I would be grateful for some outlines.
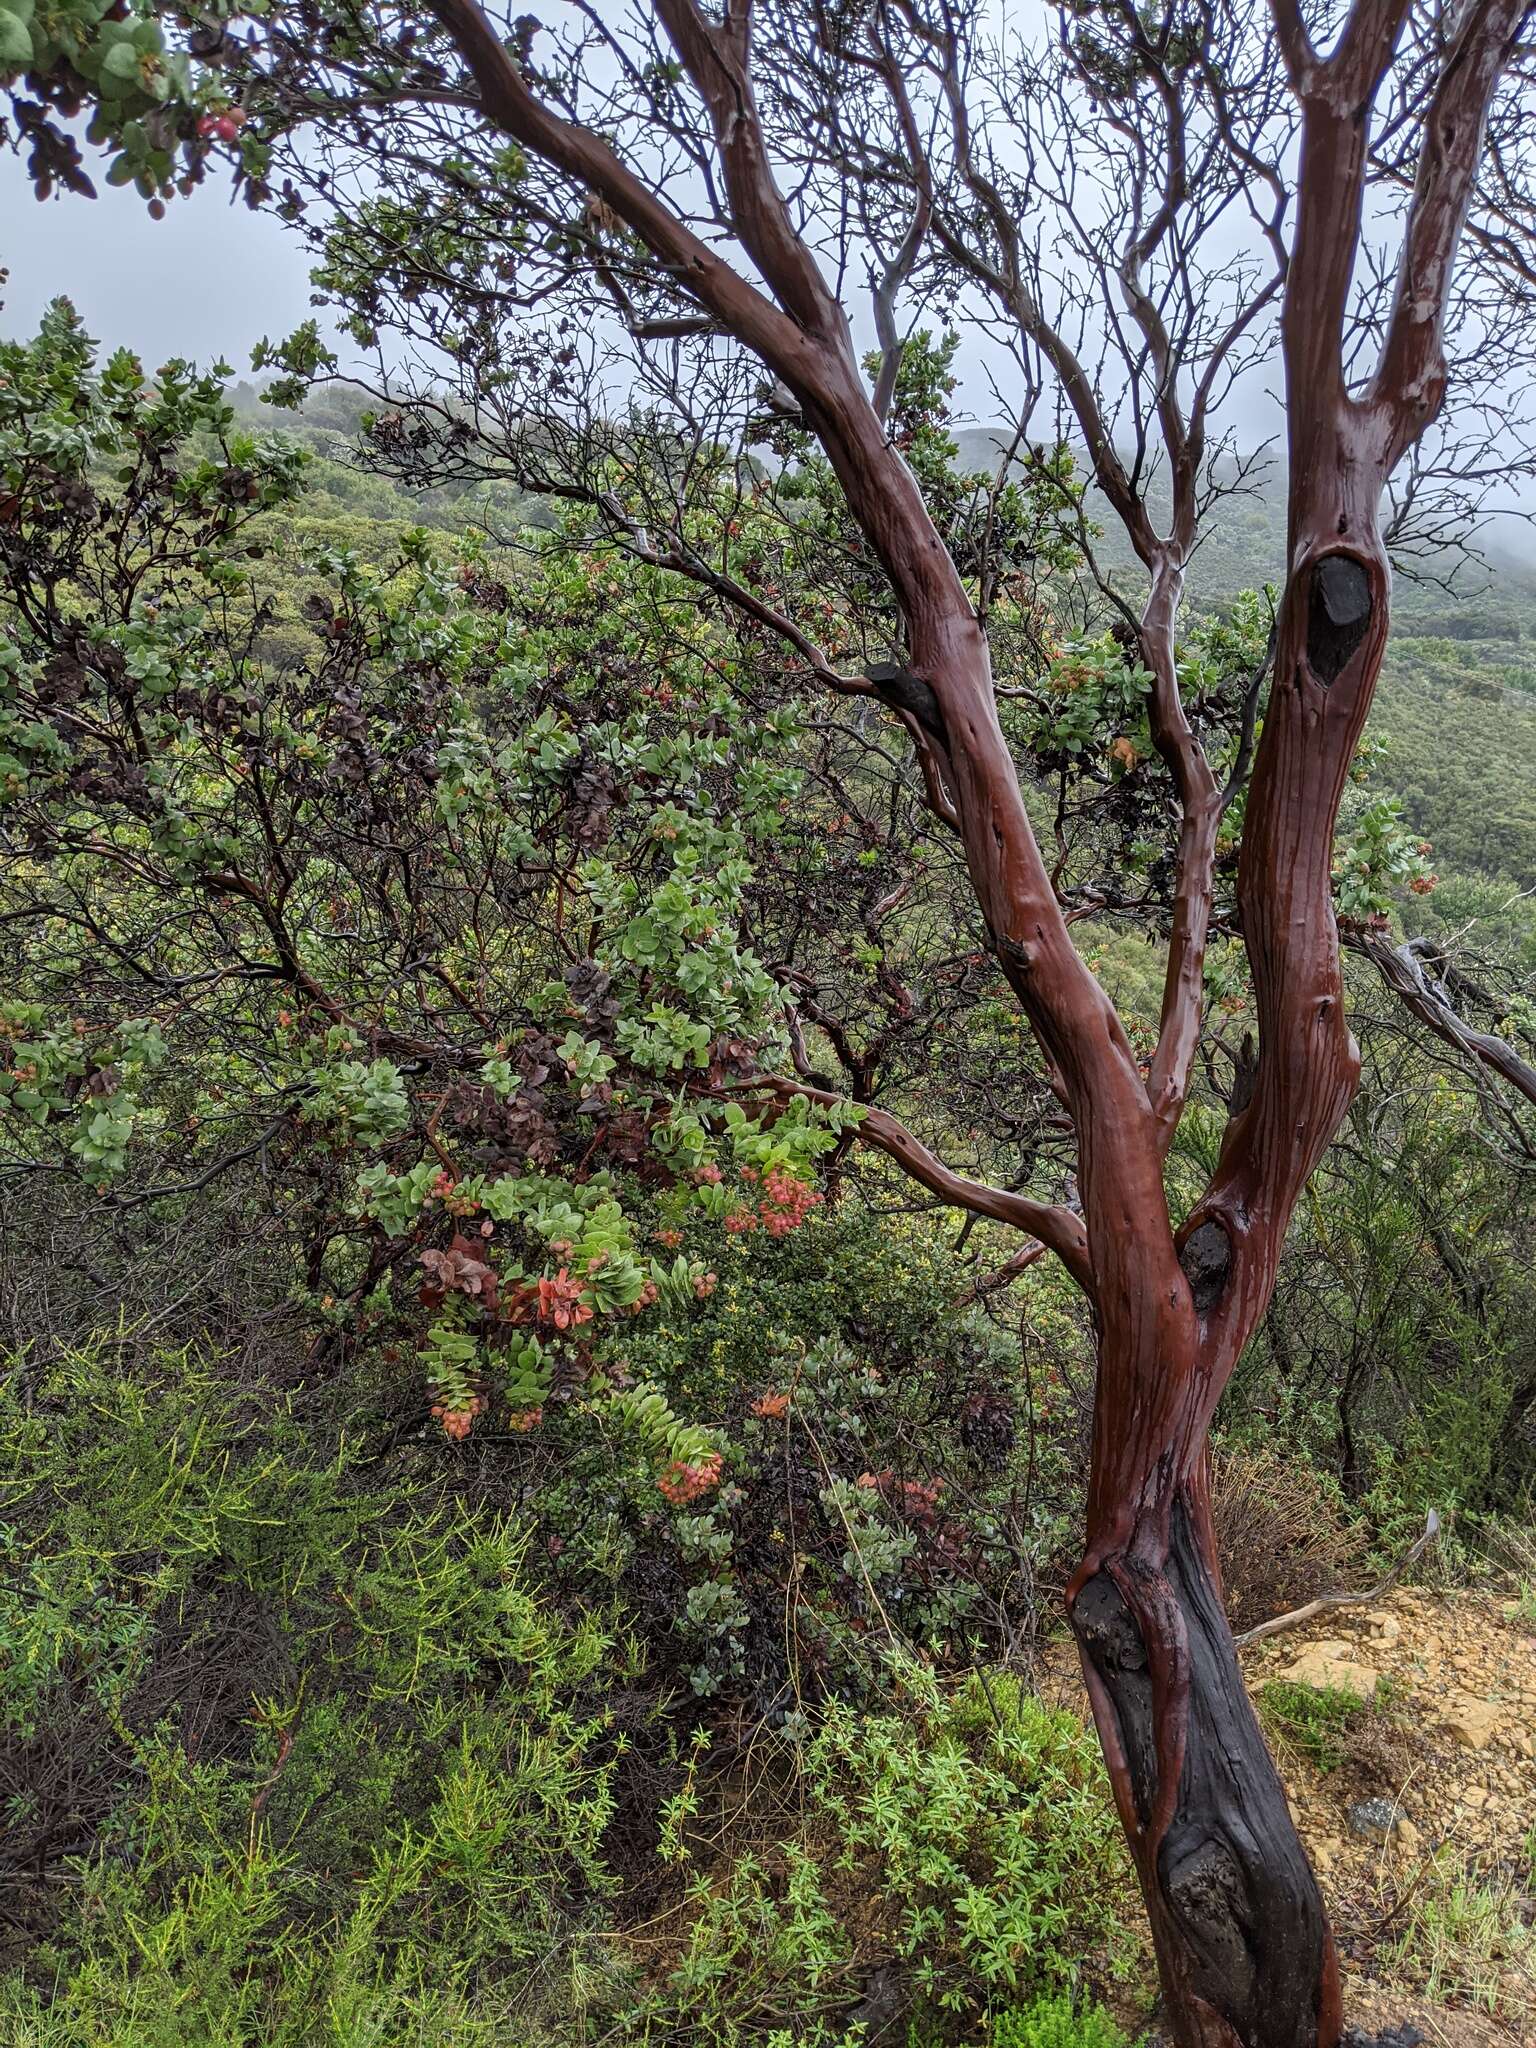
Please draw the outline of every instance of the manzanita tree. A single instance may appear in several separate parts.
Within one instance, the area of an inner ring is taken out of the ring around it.
[[[1204,0],[1064,6],[1042,51],[996,39],[984,10],[907,0],[845,6],[651,0],[624,20],[583,5],[565,38],[459,0],[412,9],[299,0],[237,30],[197,23],[208,70],[184,86],[190,105],[238,107],[241,120],[141,160],[156,198],[228,143],[249,196],[306,225],[357,341],[415,334],[455,369],[459,401],[416,411],[429,449],[497,451],[510,472],[582,501],[614,546],[727,602],[826,691],[886,708],[906,733],[932,814],[956,839],[986,936],[1075,1141],[1072,1189],[985,1186],[952,1171],[881,1111],[862,1128],[936,1192],[1059,1255],[1092,1303],[1100,1358],[1086,1547],[1067,1599],[1118,1803],[1147,1899],[1173,2036],[1186,2048],[1302,2048],[1339,2038],[1340,1979],[1322,1905],[1242,1685],[1221,1602],[1206,1496],[1205,1438],[1217,1401],[1271,1294],[1286,1225],[1357,1084],[1333,903],[1334,830],[1389,632],[1389,541],[1438,468],[1462,480],[1472,467],[1439,424],[1448,389],[1496,407],[1530,276],[1518,124],[1530,118],[1526,0],[1245,7]],[[1062,440],[1073,440],[1144,572],[1137,604],[1104,577],[1178,822],[1171,855],[1137,895],[1073,884],[1069,819],[1046,860],[1006,718],[1013,679],[993,661],[1001,607],[987,504],[965,536],[930,502],[890,410],[914,315],[936,306],[990,335],[1011,372],[1004,454],[1058,489],[1062,517],[1093,554],[1081,497],[1060,472]],[[1275,344],[1284,366],[1289,515],[1266,696],[1262,663],[1230,724],[1182,670],[1175,635],[1186,568],[1232,476],[1215,423],[1229,385]],[[847,583],[882,613],[888,645],[874,650],[831,609],[808,618],[716,513],[722,449],[739,490],[767,500],[791,535],[806,452],[841,496]],[[1184,1215],[1171,1211],[1165,1168],[1192,1085],[1213,919],[1239,932],[1252,976],[1258,1046],[1236,1077],[1216,1171]],[[1095,906],[1153,917],[1167,942],[1160,1029],[1144,1060],[1073,939],[1072,920]],[[132,103],[106,115],[104,131],[133,162],[146,125]],[[828,1094],[802,1072],[755,1088],[780,1099]],[[299,378],[321,364],[313,333],[282,355]],[[146,50],[133,85],[159,94],[158,52]],[[401,414],[379,424],[408,453],[416,431]],[[1235,896],[1222,866],[1240,822]],[[590,431],[628,407],[629,433]]]

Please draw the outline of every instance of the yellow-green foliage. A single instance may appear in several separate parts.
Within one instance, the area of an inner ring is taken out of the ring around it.
[[[1450,1848],[1444,1849],[1419,1873],[1405,1904],[1400,1934],[1389,1951],[1395,1967],[1437,1999],[1463,2000],[1494,2013],[1517,1981],[1527,1994],[1536,1980],[1536,1935],[1527,1923],[1528,1905],[1517,1882],[1506,1873],[1482,1875],[1460,1863]]]
[[[804,1738],[793,1791],[802,1822],[794,1833],[722,1867],[698,1854],[683,1955],[666,1982],[633,2016],[656,2041],[733,2045],[762,2037],[776,2015],[794,2013],[809,2040],[839,2041],[848,1985],[876,1958],[894,1959],[921,2011],[930,2018],[973,2016],[994,2000],[1067,1980],[1077,1959],[1093,1951],[1114,1968],[1130,1965],[1131,1876],[1093,1738],[1072,1715],[1047,1708],[1007,1673],[946,1691],[917,1665],[893,1667],[879,1708],[828,1707]]]
[[[994,2021],[989,2048],[1128,2048],[1127,2037],[1102,2009],[1091,2005],[1075,2009],[1070,1998],[1057,1995],[1036,2000],[1031,2006],[1002,2015]]]
[[[192,1354],[160,1358],[148,1380],[121,1373],[103,1345],[39,1380],[13,1366],[0,1422],[8,1567],[0,1600],[0,1666],[8,1742],[43,1754],[68,1736],[82,1781],[102,1773],[103,1807],[50,1939],[0,1990],[0,2039],[48,2048],[286,2048],[289,2043],[503,2043],[515,2014],[535,2026],[583,1997],[593,1914],[610,1887],[600,1853],[618,1752],[599,1693],[625,1666],[596,1618],[563,1621],[528,1588],[522,1535],[494,1511],[471,1517],[422,1491],[403,1500],[369,1492],[359,1451],[317,1455],[286,1408],[244,1398]]]
[[[472,1489],[449,1494],[437,1457],[381,1456],[366,1412],[357,1441],[339,1432],[318,1390],[285,1396],[196,1351],[154,1354],[118,1336],[40,1368],[15,1358],[1,1379],[0,1731],[15,1843],[38,1842],[39,1881],[20,1896],[28,1938],[1,1952],[0,2042],[43,2048],[564,2048],[584,2029],[616,2044],[765,2044],[792,2022],[795,2041],[843,2042],[861,1975],[876,1957],[895,1958],[915,2020],[961,2040],[1000,2002],[1064,1985],[1084,1952],[1124,1962],[1129,1875],[1091,1735],[1004,1676],[945,1685],[913,1660],[869,1655],[863,1706],[832,1700],[763,1738],[778,1799],[770,1826],[706,1853],[698,1816],[719,1795],[705,1732],[591,1609],[555,1589],[544,1546]],[[657,1847],[615,1858],[620,1800],[654,1802]],[[628,1928],[665,1923],[668,1961]]]
[[[1273,1735],[1303,1753],[1324,1773],[1338,1768],[1346,1758],[1347,1730],[1366,1713],[1366,1703],[1352,1693],[1337,1689],[1275,1680],[1264,1687],[1259,1698],[1263,1717]]]

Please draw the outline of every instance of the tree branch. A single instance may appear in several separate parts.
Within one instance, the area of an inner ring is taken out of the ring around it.
[[[1363,1592],[1326,1594],[1235,1636],[1234,1643],[1240,1647],[1297,1626],[1321,1613],[1342,1607],[1375,1604],[1421,1556],[1440,1530],[1440,1518],[1434,1510],[1429,1510],[1424,1530],[1376,1585]]]
[[[1531,0],[1472,0],[1445,59],[1423,124],[1423,142],[1403,240],[1393,303],[1381,355],[1365,401],[1378,410],[1386,430],[1385,468],[1393,467],[1440,410],[1448,377],[1443,344],[1445,312],[1451,277],[1472,194],[1490,107],[1514,44],[1532,11]]]
[[[1536,1105],[1536,1071],[1508,1041],[1469,1025],[1456,1011],[1445,985],[1428,971],[1426,963],[1430,950],[1422,939],[1395,947],[1377,934],[1352,932],[1344,942],[1373,962],[1386,986],[1402,1001],[1406,1008],[1448,1046],[1498,1075]]]
[[[532,94],[511,52],[504,46],[476,0],[428,0],[476,79],[485,113],[512,138],[598,194],[667,266],[676,284],[790,382],[806,356],[806,340],[797,322],[717,255],[633,174],[603,138],[553,112]]]
[[[920,1184],[949,1204],[1031,1234],[1060,1257],[1079,1285],[1092,1297],[1093,1282],[1084,1223],[1075,1211],[971,1179],[951,1170],[888,1111],[866,1106],[856,1128],[858,1137],[882,1151]],[[842,1096],[787,1077],[771,1077],[746,1085],[765,1090],[785,1099],[797,1096],[831,1108],[844,1105]]]

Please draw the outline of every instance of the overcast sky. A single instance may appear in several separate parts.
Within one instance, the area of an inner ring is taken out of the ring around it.
[[[239,374],[248,372],[251,347],[266,334],[279,339],[309,316],[308,259],[298,240],[270,218],[229,203],[216,180],[169,207],[164,221],[150,221],[143,201],[130,191],[102,186],[94,202],[69,196],[38,204],[19,158],[0,151],[0,264],[9,270],[0,329],[13,337],[33,331],[45,304],[58,295],[71,297],[92,335],[109,346],[128,344],[152,367],[177,354],[207,363],[222,355]]]
[[[129,345],[152,370],[173,355],[187,356],[205,366],[222,357],[239,376],[249,374],[251,347],[264,336],[281,339],[311,314],[308,256],[297,236],[239,204],[231,205],[216,179],[169,207],[165,220],[153,222],[136,193],[102,185],[94,202],[67,196],[38,204],[19,158],[0,150],[0,266],[9,270],[0,313],[0,335],[31,333],[50,298],[71,297],[93,336],[107,346]],[[1243,438],[1252,444],[1273,434],[1280,422],[1267,392],[1273,371],[1239,394],[1233,411]],[[995,416],[985,378],[962,352],[962,402],[984,420]],[[1531,528],[1523,522],[1498,520],[1498,542],[1524,561],[1533,559]]]

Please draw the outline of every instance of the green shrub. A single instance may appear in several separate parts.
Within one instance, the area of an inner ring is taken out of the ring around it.
[[[837,1867],[878,1879],[895,1913],[889,1938],[919,1987],[942,2009],[962,2010],[977,1984],[995,1992],[1057,1977],[1070,1958],[1101,1942],[1123,1959],[1126,1951],[1117,1927],[1117,1882],[1129,1877],[1095,1741],[1070,1714],[1047,1708],[1009,1674],[997,1674],[986,1688],[973,1678],[948,1700],[912,1673],[910,1712],[859,1716],[835,1706],[809,1747],[807,1768],[814,1805],[836,1826]]]
[[[1130,2048],[1127,2038],[1101,2007],[1089,2006],[1076,2010],[1066,1996],[1047,1996],[1025,2008],[1002,2015],[993,2022],[990,2048]]]
[[[1123,1963],[1130,1875],[1092,1736],[1003,1675],[946,1684],[872,1630],[863,1640],[858,1694],[799,1702],[752,1756],[770,1805],[747,1829],[717,1823],[742,1807],[740,1752],[712,1756],[687,1689],[657,1679],[542,1542],[500,1504],[495,1464],[448,1468],[435,1441],[380,1449],[355,1377],[320,1394],[238,1382],[212,1354],[140,1351],[121,1336],[0,1375],[0,1791],[20,1885],[0,1974],[0,2039],[29,2048],[549,2048],[587,2025],[619,2043],[848,2043],[859,1987],[877,1958],[894,1964],[919,2018],[949,2034],[1003,1999],[1064,1985],[1087,1950]],[[899,1614],[899,1561],[880,1564],[882,1546],[931,1557],[943,1532],[872,1489],[846,1486],[824,1564],[805,1551],[804,1598],[838,1570],[850,1618],[861,1590]],[[801,1356],[798,1429],[848,1463],[869,1452],[889,1381],[830,1351]],[[678,1516],[677,1536],[708,1587],[732,1561],[707,1513]],[[665,1924],[665,1950],[623,1930]]]
[[[1347,1729],[1366,1714],[1368,1704],[1349,1691],[1278,1680],[1265,1684],[1260,1696],[1263,1715],[1271,1730],[1312,1761],[1321,1771],[1330,1772],[1344,1763],[1347,1751],[1341,1739]]]
[[[922,2018],[975,2014],[993,1997],[1063,1983],[1083,1954],[1097,1951],[1111,1968],[1128,1968],[1133,1950],[1124,1931],[1132,1882],[1094,1740],[1070,1714],[1048,1709],[1007,1673],[945,1692],[922,1668],[905,1666],[890,1673],[883,1710],[863,1713],[831,1703],[804,1737],[798,1771],[786,1794],[803,1816],[799,1830],[756,1852],[700,1869],[688,1900],[690,1922],[684,1955],[644,2008],[652,2038],[729,2045],[758,2037],[778,2013],[834,2028],[850,2004],[849,1986],[876,1955],[897,1967]]]
[[[526,1535],[493,1509],[472,1515],[425,1487],[374,1491],[360,1451],[307,1438],[287,1404],[222,1384],[215,1363],[184,1352],[141,1363],[135,1378],[104,1343],[33,1379],[14,1368],[0,1397],[0,1465],[10,1566],[0,1604],[6,1782],[16,1791],[6,1820],[48,1880],[21,1899],[36,1938],[22,1965],[0,1984],[0,2038],[38,2048],[290,2048],[503,2043],[515,2018],[528,2036],[586,2002],[599,1961],[592,1929],[613,1886],[603,1858],[620,1745],[601,1694],[633,1667],[595,1616],[560,1617],[528,1579]]]

